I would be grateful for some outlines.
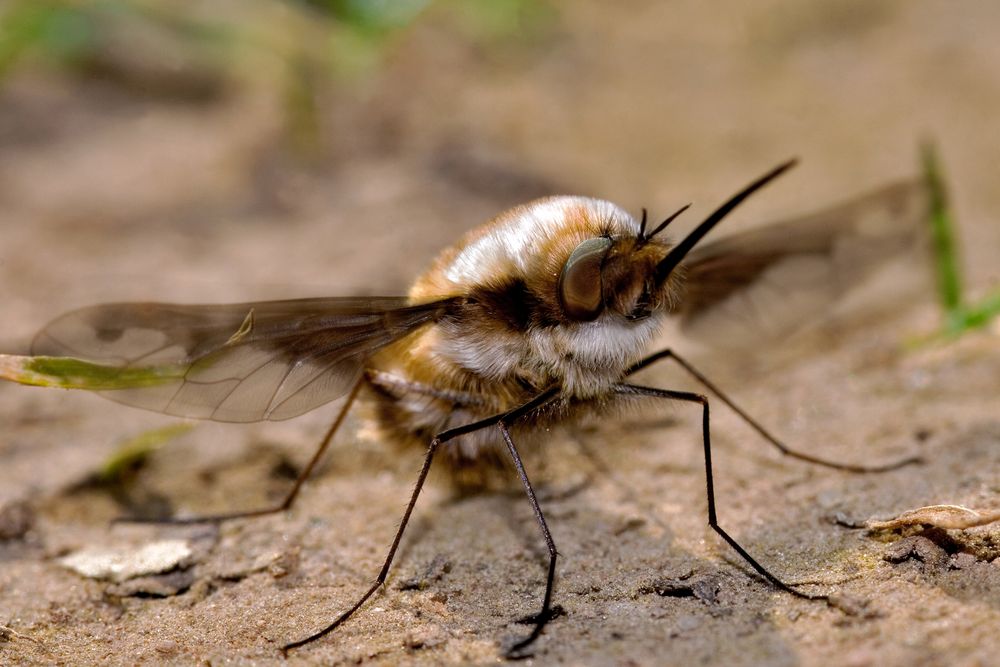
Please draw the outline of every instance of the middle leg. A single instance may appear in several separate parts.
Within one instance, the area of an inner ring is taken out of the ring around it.
[[[506,657],[514,659],[529,657],[522,652],[540,636],[546,624],[561,613],[561,608],[557,606],[554,609],[551,605],[558,552],[530,481],[524,468],[522,460],[512,439],[505,421],[501,420],[497,425],[502,435],[542,533],[549,556],[546,584],[541,611],[535,616],[527,619],[535,624],[530,634],[510,647],[505,653]]]
[[[557,388],[552,388],[540,394],[526,403],[508,412],[492,416],[473,423],[447,430],[435,436],[430,443],[415,485],[388,552],[375,581],[355,603],[326,626],[302,639],[290,642],[282,647],[283,654],[312,642],[332,632],[346,621],[380,588],[384,585],[403,535],[431,467],[436,452],[441,445],[460,436],[499,424],[503,421],[514,421],[533,411],[552,400],[557,393]]]

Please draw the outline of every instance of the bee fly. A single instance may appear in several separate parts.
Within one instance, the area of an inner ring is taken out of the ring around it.
[[[73,311],[53,321],[36,336],[30,357],[0,358],[0,376],[23,383],[89,389],[118,402],[183,417],[239,422],[289,419],[342,397],[339,413],[285,499],[277,507],[168,521],[189,523],[257,516],[288,509],[362,390],[376,402],[380,424],[392,438],[420,442],[428,448],[410,499],[376,581],[352,606],[316,632],[285,645],[285,652],[320,638],[346,621],[383,585],[432,463],[439,452],[460,465],[492,451],[509,454],[549,551],[545,590],[531,632],[508,650],[510,656],[522,655],[559,608],[552,604],[557,551],[517,447],[541,436],[548,426],[643,399],[690,402],[701,408],[709,525],[764,578],[778,588],[801,598],[826,600],[787,585],[757,561],[717,523],[711,460],[708,398],[702,394],[635,384],[632,375],[656,362],[671,360],[727,405],[783,454],[812,463],[855,472],[883,471],[917,461],[913,458],[882,466],[844,465],[790,449],[734,404],[688,362],[670,349],[642,357],[666,317],[678,317],[683,324],[696,325],[734,308],[758,308],[756,287],[788,262],[807,260],[813,264],[811,300],[818,309],[914,238],[925,211],[922,185],[901,183],[821,214],[756,229],[700,246],[700,240],[745,199],[792,167],[794,160],[774,168],[733,196],[675,245],[660,234],[687,206],[651,229],[611,202],[582,197],[550,197],[508,210],[443,251],[405,297],[324,298],[225,305],[107,304]],[[767,312],[779,313],[793,300],[781,298]]]

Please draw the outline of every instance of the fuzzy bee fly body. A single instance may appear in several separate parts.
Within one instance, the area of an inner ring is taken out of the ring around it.
[[[286,652],[322,637],[351,617],[383,585],[436,453],[443,450],[454,463],[474,462],[487,451],[509,456],[530,503],[549,552],[545,591],[530,634],[507,648],[508,656],[522,656],[558,611],[553,599],[557,551],[518,450],[518,444],[584,412],[602,412],[621,401],[664,399],[696,404],[701,409],[709,525],[771,584],[798,597],[825,600],[825,595],[804,593],[786,584],[761,565],[718,524],[713,493],[708,400],[704,395],[633,384],[632,374],[660,360],[671,360],[739,415],[781,453],[808,462],[856,472],[880,471],[915,462],[909,459],[882,466],[845,465],[790,449],[741,410],[690,364],[670,349],[642,357],[666,317],[674,316],[698,334],[725,331],[725,322],[764,315],[783,328],[816,315],[894,254],[915,244],[927,215],[927,192],[922,182],[903,182],[818,214],[754,229],[699,246],[701,239],[744,200],[795,164],[789,161],[768,172],[729,199],[675,245],[660,233],[682,209],[653,229],[610,202],[582,197],[550,197],[510,209],[442,252],[405,297],[324,298],[222,305],[106,304],[69,312],[50,323],[35,337],[30,357],[0,355],[0,377],[20,383],[92,390],[111,400],[173,415],[230,422],[288,419],[343,397],[336,419],[283,501],[269,508],[208,516],[158,519],[170,523],[190,523],[258,516],[289,508],[362,390],[373,396],[383,430],[398,441],[420,441],[427,449],[416,484],[376,582],[351,607],[310,635],[285,645]],[[787,285],[774,297],[774,283]]]
[[[618,206],[605,201],[581,197],[553,197],[532,202],[507,211],[441,253],[429,270],[416,280],[409,297],[415,305],[446,298],[452,303],[434,327],[424,329],[375,356],[370,380],[389,401],[381,407],[382,422],[397,433],[406,432],[426,440],[436,432],[517,407],[549,387],[559,387],[562,400],[546,414],[549,419],[559,418],[569,404],[606,395],[643,353],[658,330],[662,317],[676,305],[680,281],[674,273],[656,274],[671,247]],[[491,430],[459,437],[451,451],[457,459],[474,460],[487,439],[496,445],[500,437]]]

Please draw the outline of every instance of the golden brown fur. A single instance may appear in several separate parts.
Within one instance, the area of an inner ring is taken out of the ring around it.
[[[607,390],[622,379],[627,368],[639,359],[663,317],[674,305],[679,287],[676,276],[657,286],[651,277],[670,247],[664,241],[639,239],[639,224],[622,210],[606,202],[580,198],[552,198],[517,207],[465,235],[458,243],[442,252],[427,271],[416,280],[409,296],[414,304],[457,296],[456,305],[439,321],[386,348],[373,359],[367,378],[378,399],[377,413],[384,432],[394,440],[427,444],[436,433],[513,409],[554,385],[562,388],[563,397],[545,410],[522,420],[517,425],[519,444],[526,444],[547,426],[574,418],[596,407],[595,397],[608,401]],[[606,309],[594,321],[577,322],[568,317],[559,302],[559,276],[573,251],[583,240],[607,236],[612,242],[601,272]],[[450,460],[460,469],[497,451],[499,433],[493,428],[460,437],[447,445]],[[516,253],[504,244],[507,239],[523,245]]]

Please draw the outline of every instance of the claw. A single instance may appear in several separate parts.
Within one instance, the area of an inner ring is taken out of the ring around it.
[[[555,605],[537,614],[529,615],[514,621],[519,624],[536,626],[527,637],[516,642],[504,650],[504,658],[511,660],[521,660],[533,657],[535,653],[526,650],[541,634],[543,629],[551,620],[566,615],[565,609],[560,605]]]

